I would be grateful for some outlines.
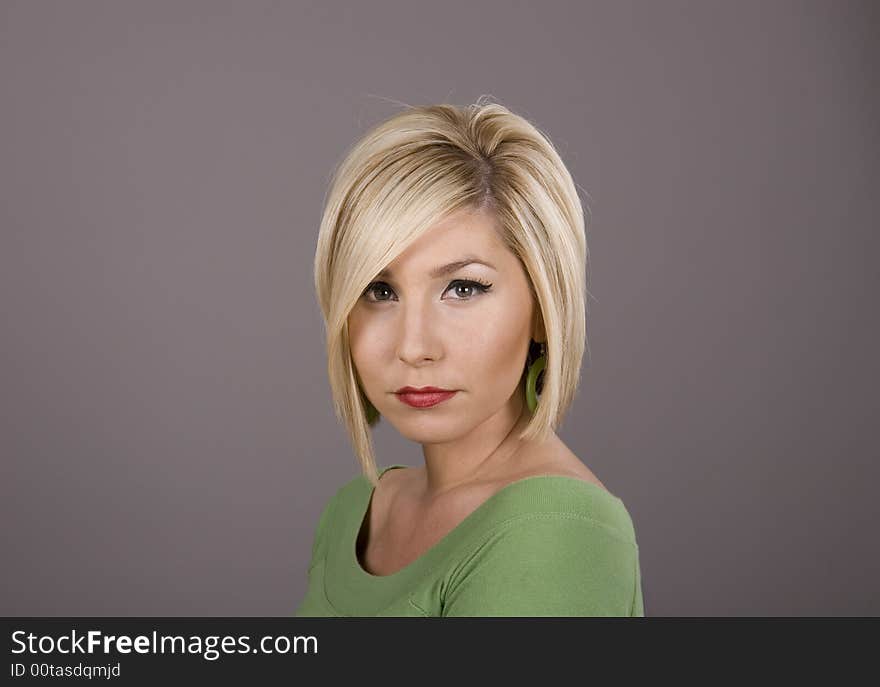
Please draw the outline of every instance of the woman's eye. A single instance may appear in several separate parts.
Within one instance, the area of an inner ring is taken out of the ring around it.
[[[493,284],[484,283],[472,280],[455,280],[449,285],[444,293],[453,290],[458,296],[452,300],[471,300],[475,295],[488,292]],[[372,295],[374,298],[366,298],[370,302],[382,302],[393,299],[384,296],[394,292],[386,282],[372,282],[365,290],[363,295],[368,296]]]
[[[374,282],[369,285],[365,290],[364,295],[374,294],[381,289],[383,291],[390,291],[390,287],[386,284],[382,282]],[[387,300],[384,298],[379,298],[377,299],[367,299],[378,301]]]
[[[451,283],[447,290],[453,289],[458,295],[463,295],[463,297],[457,300],[468,300],[478,293],[485,293],[491,286],[491,284],[484,284],[479,282],[467,280],[461,280]]]

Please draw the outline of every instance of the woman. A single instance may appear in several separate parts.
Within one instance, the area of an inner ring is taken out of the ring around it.
[[[313,541],[307,594],[296,611],[297,616],[644,616],[638,551],[633,524],[624,505],[554,434],[576,393],[585,343],[585,271],[587,256],[583,211],[572,178],[549,140],[527,121],[498,104],[478,104],[462,108],[446,105],[409,108],[374,128],[355,145],[336,170],[327,199],[315,256],[315,284],[326,327],[329,376],[336,413],[350,434],[363,473],[340,488],[322,510]],[[393,465],[377,470],[369,433],[382,416],[406,438],[422,445],[423,466]]]

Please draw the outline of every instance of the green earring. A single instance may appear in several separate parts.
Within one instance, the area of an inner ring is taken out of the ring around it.
[[[526,382],[526,399],[530,412],[534,413],[538,404],[538,400],[536,388],[539,384],[538,376],[542,373],[546,366],[545,345],[542,341],[540,344],[540,356],[532,363],[528,367],[528,372]]]

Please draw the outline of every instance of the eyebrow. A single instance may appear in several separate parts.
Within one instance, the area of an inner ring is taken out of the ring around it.
[[[464,258],[433,269],[429,274],[431,278],[437,278],[452,273],[465,266],[472,264],[482,264],[494,270],[496,269],[491,263],[474,256],[465,256]],[[392,276],[391,271],[387,269],[380,272],[377,276],[388,278]]]

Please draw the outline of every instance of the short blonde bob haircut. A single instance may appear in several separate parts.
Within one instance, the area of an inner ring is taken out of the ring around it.
[[[522,261],[546,334],[546,363],[538,406],[519,438],[544,440],[556,430],[577,393],[586,338],[586,272],[588,258],[583,209],[573,179],[549,139],[528,121],[499,104],[477,102],[462,108],[447,104],[411,106],[372,128],[355,144],[336,168],[325,199],[314,263],[315,289],[325,322],[328,375],[336,416],[346,427],[364,474],[373,486],[379,481],[370,431],[380,416],[363,392],[349,349],[348,316],[377,274],[438,221],[457,211],[488,210],[495,214],[504,244]]]

